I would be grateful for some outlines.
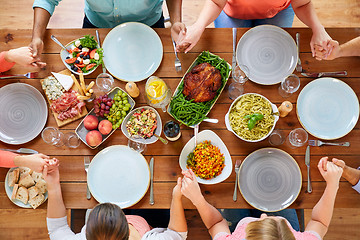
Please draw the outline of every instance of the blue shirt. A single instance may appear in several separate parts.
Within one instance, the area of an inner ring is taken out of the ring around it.
[[[84,10],[85,14],[91,23],[97,27],[102,28],[112,28],[124,22],[140,22],[150,26],[156,23],[162,15],[162,10],[163,0],[85,0],[85,8]],[[56,6],[58,5],[61,0],[35,0],[32,8],[39,7],[45,9],[52,15]]]

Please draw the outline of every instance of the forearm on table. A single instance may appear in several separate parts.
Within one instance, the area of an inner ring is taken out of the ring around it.
[[[20,165],[15,164],[14,159],[16,156],[20,156],[18,154],[7,151],[0,150],[0,167],[4,167],[9,168],[18,166]]]
[[[350,56],[360,56],[360,37],[357,37],[341,45],[340,46],[340,55],[341,57]]]
[[[170,22],[173,24],[176,22],[181,22],[182,20],[182,0],[167,0],[166,2],[170,18]]]
[[[47,217],[50,218],[58,218],[65,217],[66,215],[66,210],[65,205],[63,201],[60,183],[50,186],[48,186],[48,198]]]
[[[177,232],[187,232],[187,225],[184,211],[182,203],[182,199],[180,198],[175,199],[173,198],[171,203],[170,212],[170,219],[169,223],[168,228]]]
[[[226,3],[226,0],[207,0],[204,5],[197,20],[194,24],[195,25],[200,29],[204,29],[212,22],[217,18],[223,9]]]
[[[47,25],[51,16],[49,12],[48,11],[44,9],[39,7],[35,7],[34,10],[34,19],[33,28],[32,39],[40,38],[42,41],[46,30]]]
[[[320,22],[318,18],[314,7],[311,1],[309,0],[293,0],[292,2],[292,6],[295,13],[298,18],[306,25],[310,28],[311,28],[313,32],[316,31],[320,30],[324,28],[322,24]]]

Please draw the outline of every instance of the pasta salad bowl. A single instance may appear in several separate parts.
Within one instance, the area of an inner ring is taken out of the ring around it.
[[[247,93],[240,96],[234,100],[225,116],[225,120],[226,128],[233,133],[239,138],[247,142],[258,142],[263,140],[267,138],[271,133],[274,129],[277,122],[279,118],[279,113],[277,108],[275,104],[271,103],[267,98],[259,94],[255,93]]]

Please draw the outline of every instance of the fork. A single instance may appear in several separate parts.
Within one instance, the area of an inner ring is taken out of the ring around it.
[[[237,187],[238,177],[241,161],[242,160],[237,160],[235,164],[235,175],[236,173],[235,185],[233,197],[233,201],[237,201]]]
[[[325,145],[340,146],[346,146],[346,147],[350,146],[350,143],[348,142],[330,143],[332,142],[324,142],[320,140],[309,140],[309,145],[312,146],[320,146]]]
[[[88,169],[90,164],[90,160],[89,156],[85,156],[84,159],[84,164],[86,173],[88,173]],[[91,198],[91,195],[88,187],[88,183],[87,186],[87,191],[86,195],[88,200],[92,199]]]
[[[296,67],[296,71],[298,72],[302,72],[302,67],[300,57],[300,33],[296,33],[296,41],[298,53],[298,61]]]
[[[176,44],[174,40],[172,39],[174,49],[175,57],[175,68],[177,72],[181,71],[182,69],[180,60],[178,58],[176,48]]]
[[[17,77],[24,77],[32,79],[30,78],[36,78],[38,74],[37,72],[29,72],[25,74],[21,74],[7,75],[0,75],[0,79],[5,79]]]

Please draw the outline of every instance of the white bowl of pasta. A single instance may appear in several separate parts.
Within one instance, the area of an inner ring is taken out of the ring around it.
[[[279,119],[278,112],[276,105],[272,104],[267,98],[259,94],[253,93],[247,93],[240,96],[234,100],[225,116],[225,122],[227,129],[235,134],[239,138],[245,141],[250,142],[258,142],[263,140],[269,136],[275,127],[276,123]]]

